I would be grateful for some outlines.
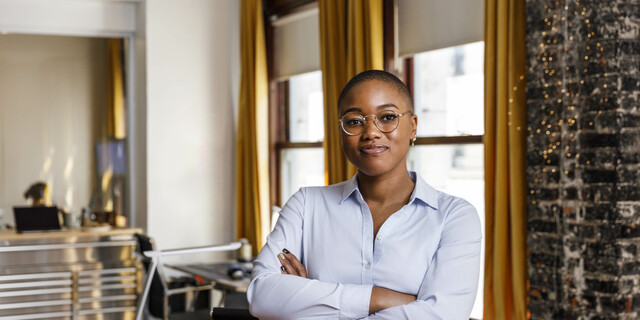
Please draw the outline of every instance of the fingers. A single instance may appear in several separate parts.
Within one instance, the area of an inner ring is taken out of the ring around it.
[[[306,269],[297,258],[296,256],[286,251],[285,255],[294,269],[295,269],[298,275],[302,277],[307,278],[307,276]],[[282,251],[287,250],[285,249]]]
[[[283,274],[298,275],[296,269],[292,266],[290,262],[287,258],[284,253],[279,253],[278,256],[279,261],[280,259],[281,267],[281,273]]]
[[[291,254],[287,249],[283,249],[283,252],[278,254],[278,258],[281,264],[281,274],[287,274],[294,275],[302,277],[307,278],[306,268],[302,264],[295,255]]]

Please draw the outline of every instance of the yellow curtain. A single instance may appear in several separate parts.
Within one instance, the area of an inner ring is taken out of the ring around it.
[[[321,59],[321,66],[323,82],[325,129],[325,139],[323,145],[325,153],[325,180],[327,184],[337,183],[352,177],[356,170],[346,159],[342,152],[338,119],[337,101],[341,90],[351,77],[363,71],[371,69],[383,69],[383,27],[382,0],[351,0],[346,2],[341,0],[318,0],[319,14]]]
[[[268,82],[262,5],[261,0],[242,0],[241,7],[241,77],[239,100],[236,169],[237,167],[237,233],[239,238],[247,238],[253,246],[253,256],[257,254],[262,247],[268,231],[269,207],[268,126]]]
[[[124,92],[123,69],[123,63],[122,59],[123,49],[123,39],[108,39],[108,48],[109,64],[110,68],[109,73],[110,77],[109,92],[108,131],[109,136],[119,139],[124,139],[126,134],[125,127],[125,109]]]
[[[525,160],[526,142],[526,100],[525,91],[526,61],[524,0],[485,0],[485,178],[486,238],[484,302],[485,319],[526,319],[527,254],[526,239],[526,166]]]

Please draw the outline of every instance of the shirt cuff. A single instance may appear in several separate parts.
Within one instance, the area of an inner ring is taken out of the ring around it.
[[[373,286],[371,285],[365,285],[343,284],[340,311],[340,319],[359,319],[368,316],[370,299]]]

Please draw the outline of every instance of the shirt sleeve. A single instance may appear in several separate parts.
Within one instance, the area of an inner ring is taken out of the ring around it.
[[[247,293],[251,313],[261,319],[296,319],[317,318],[350,319],[367,317],[372,286],[351,284],[331,283],[289,275],[283,275],[280,271],[281,265],[277,257],[283,248],[287,249],[304,263],[304,254],[302,250],[303,221],[305,198],[305,189],[300,189],[287,203],[281,211],[280,216],[274,229],[267,239],[267,243],[254,262],[252,277]]]
[[[450,213],[443,229],[439,246],[431,264],[426,273],[418,294],[417,300],[409,304],[382,310],[366,318],[368,319],[421,319],[430,320],[441,319],[445,320],[468,319],[475,300],[478,285],[481,243],[482,238],[480,220],[474,207],[465,201],[460,199],[463,203],[455,207]]]

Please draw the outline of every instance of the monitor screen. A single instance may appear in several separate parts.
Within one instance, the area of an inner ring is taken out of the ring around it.
[[[57,207],[14,207],[14,215],[17,232],[37,231],[60,230],[61,228]]]

